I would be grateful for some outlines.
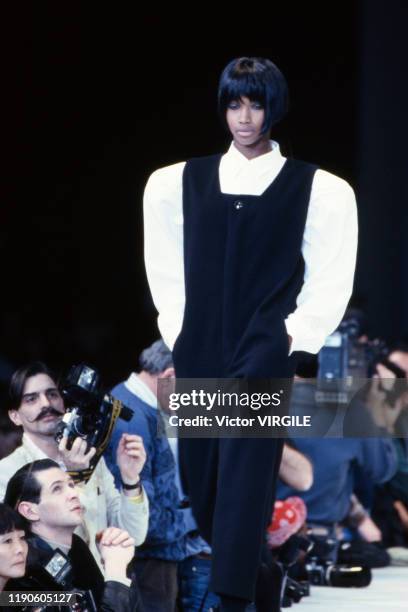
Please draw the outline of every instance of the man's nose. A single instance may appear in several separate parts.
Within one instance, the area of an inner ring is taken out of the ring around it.
[[[40,397],[42,406],[45,407],[47,407],[51,405],[51,403],[47,395],[48,394],[42,393]]]
[[[79,500],[79,496],[76,487],[69,487],[68,498],[70,500]]]

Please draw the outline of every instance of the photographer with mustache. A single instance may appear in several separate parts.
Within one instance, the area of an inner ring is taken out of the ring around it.
[[[35,362],[16,371],[12,377],[9,390],[9,406],[8,415],[14,424],[23,428],[22,444],[12,453],[0,461],[0,502],[4,497],[7,483],[17,470],[26,464],[39,459],[52,459],[65,471],[79,472],[87,468],[95,452],[94,447],[87,451],[87,442],[79,437],[74,440],[71,448],[67,449],[67,441],[64,437],[58,445],[55,439],[55,433],[65,413],[64,404],[54,377],[46,365],[40,362]],[[87,543],[97,562],[101,565],[100,555],[95,542],[96,534],[111,526],[125,529],[135,541],[136,546],[141,545],[145,539],[148,525],[148,501],[140,481],[140,473],[144,465],[146,457],[142,439],[137,435],[122,434],[116,456],[122,483],[122,491],[118,491],[103,458],[98,463],[88,483],[79,483],[80,499],[85,511],[83,519],[75,532]]]

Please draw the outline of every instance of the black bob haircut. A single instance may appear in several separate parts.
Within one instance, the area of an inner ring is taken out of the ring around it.
[[[226,116],[227,107],[231,101],[246,97],[261,104],[265,112],[265,117],[262,129],[262,134],[266,134],[274,124],[278,123],[286,114],[288,109],[288,87],[285,77],[273,62],[266,58],[250,57],[241,57],[233,60],[227,65],[221,74],[218,91],[218,110],[221,121],[227,129]]]
[[[54,375],[46,365],[40,361],[34,361],[20,368],[13,373],[9,386],[8,401],[8,410],[16,410],[20,407],[22,400],[24,389],[27,379],[28,379],[39,374],[47,374],[52,380],[56,380]]]
[[[0,535],[4,535],[16,530],[26,530],[26,525],[24,520],[22,516],[12,508],[8,505],[4,503],[0,503]]]
[[[18,506],[22,501],[26,501],[34,503],[39,503],[41,495],[41,485],[35,476],[36,473],[53,468],[61,468],[56,462],[48,458],[35,461],[27,464],[20,468],[12,477],[9,481],[7,487],[4,502],[9,506],[17,510]]]

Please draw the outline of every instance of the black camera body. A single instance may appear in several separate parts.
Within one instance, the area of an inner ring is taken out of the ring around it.
[[[85,364],[71,367],[61,386],[61,390],[66,410],[65,414],[55,434],[55,439],[59,442],[64,435],[67,439],[67,448],[70,449],[75,439],[79,437],[86,441],[88,450],[92,447],[96,447],[96,453],[91,461],[90,468],[82,474],[82,480],[88,480],[91,475],[108,444],[116,421],[119,417],[127,421],[131,419],[133,411],[104,391],[99,374],[96,370]]]
[[[44,567],[40,567],[36,569],[35,574],[31,576],[32,582],[37,584],[37,591],[44,593],[50,592],[57,593],[61,590],[64,594],[73,593],[72,604],[65,601],[61,604],[56,603],[43,605],[35,608],[38,612],[45,612],[48,610],[58,610],[62,609],[74,612],[97,612],[97,607],[93,596],[92,591],[75,588],[72,583],[73,571],[72,565],[69,559],[58,547],[54,552],[51,558]],[[22,608],[23,612],[28,612],[34,609],[31,605]]]
[[[316,561],[307,562],[306,568],[308,579],[312,585],[324,586],[343,587],[349,588],[352,587],[365,587],[370,584],[372,576],[370,568],[363,566],[349,566],[329,563],[323,564]]]
[[[308,579],[312,585],[343,587],[364,587],[370,584],[372,576],[370,568],[364,565],[347,565],[337,563],[338,559],[339,542],[333,538],[311,537],[314,545],[310,553],[307,555],[305,567]]]

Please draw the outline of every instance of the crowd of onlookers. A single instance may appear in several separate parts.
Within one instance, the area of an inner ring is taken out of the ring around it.
[[[165,429],[168,415],[160,401],[158,380],[174,381],[172,355],[160,339],[141,353],[138,368],[112,390],[112,396],[134,411],[130,421],[118,420],[103,456],[95,462],[96,449],[90,448],[80,436],[70,445],[64,436],[58,443],[54,435],[66,411],[56,377],[42,362],[34,362],[14,372],[1,418],[0,505],[0,591],[75,591],[84,609],[169,611],[217,609],[218,598],[210,589],[211,547],[199,534],[179,472],[177,438],[157,434]],[[396,374],[379,364],[366,392],[353,406],[362,434],[325,437],[291,437],[284,445],[274,512],[266,535],[269,548],[287,572],[284,560],[288,544],[301,534],[303,541],[329,539],[351,543],[351,550],[370,567],[393,563],[408,564],[408,444],[405,426],[408,415],[408,393],[403,389],[387,403],[390,394],[386,391]],[[314,409],[316,395],[315,380],[298,378],[293,387],[291,411],[306,414]],[[393,350],[388,359],[408,375],[408,350]],[[291,566],[307,554],[298,541],[292,552]],[[42,609],[59,610],[56,600]],[[345,562],[338,550],[333,562]]]

